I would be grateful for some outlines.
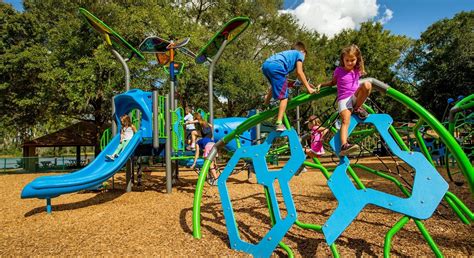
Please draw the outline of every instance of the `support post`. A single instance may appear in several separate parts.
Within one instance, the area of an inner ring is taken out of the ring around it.
[[[153,98],[152,102],[153,116],[153,120],[152,124],[153,130],[153,147],[155,151],[158,150],[159,146],[159,131],[158,116],[159,118],[158,109],[158,93],[156,88],[154,88],[152,94]]]
[[[112,53],[115,57],[122,65],[124,69],[125,73],[125,79],[124,77],[125,83],[125,88],[127,92],[130,88],[130,71],[125,59],[121,56],[119,52],[112,48],[110,48],[110,49]],[[117,130],[117,126],[114,119],[115,115],[115,105],[113,97],[112,100],[112,137],[116,136]]]
[[[46,200],[46,210],[48,214],[51,214],[52,211],[51,200],[52,199],[48,198]]]
[[[215,66],[219,60],[228,42],[227,40],[223,40],[222,44],[211,63],[209,70],[208,78],[208,82],[209,112],[209,120],[208,122],[212,125],[214,125],[213,121],[214,117],[213,102],[213,75]]]
[[[80,167],[81,163],[81,151],[80,146],[76,146],[76,166],[79,167]]]
[[[111,125],[112,137],[114,137],[117,133],[117,124],[115,120],[115,111],[116,113],[115,106],[114,97],[112,97],[112,120]]]
[[[166,140],[165,152],[166,164],[166,183],[167,193],[171,193],[172,191],[172,174],[171,145],[172,138],[171,135],[171,115],[170,111],[171,111],[170,107],[171,97],[169,97],[173,94],[170,92],[166,101],[166,106],[165,110],[166,114],[165,122]]]
[[[130,158],[127,160],[126,167],[126,192],[131,192],[132,190],[133,180],[132,182],[133,174],[133,165],[132,158]]]
[[[260,140],[259,142],[261,135],[261,123],[260,123],[256,125],[256,135],[254,141],[255,139],[255,145],[260,143]],[[256,109],[256,114],[258,114],[260,112],[259,109]]]

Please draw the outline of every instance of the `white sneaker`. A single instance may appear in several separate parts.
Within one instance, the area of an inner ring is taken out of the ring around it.
[[[115,155],[106,155],[106,158],[113,161],[115,159]]]
[[[286,126],[282,124],[278,124],[277,126],[276,124],[276,131],[278,132],[282,132],[286,130]]]

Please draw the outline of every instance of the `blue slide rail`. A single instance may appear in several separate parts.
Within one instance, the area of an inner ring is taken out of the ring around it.
[[[106,154],[112,154],[119,144],[120,140],[120,134],[117,134],[107,146],[89,165],[82,169],[72,173],[54,176],[45,176],[37,178],[25,186],[21,194],[21,198],[33,198],[48,199],[56,197],[60,195],[89,189],[97,189],[105,181],[111,177],[125,165],[130,156],[132,156],[136,148],[142,142],[141,131],[138,131],[133,137],[117,158],[113,161],[107,159]]]

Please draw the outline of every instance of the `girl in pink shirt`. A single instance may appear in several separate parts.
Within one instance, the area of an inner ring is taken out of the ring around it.
[[[351,45],[342,49],[340,56],[340,66],[335,69],[332,80],[318,85],[317,90],[318,90],[323,86],[328,86],[337,85],[338,106],[338,110],[341,117],[341,123],[340,134],[341,146],[339,156],[345,156],[352,152],[355,152],[359,150],[359,146],[348,143],[348,130],[350,119],[352,113],[356,114],[361,119],[365,119],[368,115],[367,111],[362,108],[363,103],[365,102],[371,91],[372,86],[370,82],[365,82],[359,86],[359,79],[361,75],[365,75],[365,71],[364,64],[360,49],[355,45]]]
[[[321,126],[321,121],[316,116],[312,115],[311,115],[306,123],[308,124],[308,127],[311,131],[311,137],[310,148],[305,150],[306,155],[311,158],[318,157],[318,158],[325,153],[323,146],[323,140],[324,135],[328,132],[327,128]]]

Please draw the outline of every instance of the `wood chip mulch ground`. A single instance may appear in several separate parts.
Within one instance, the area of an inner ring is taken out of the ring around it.
[[[49,216],[45,211],[45,201],[37,199],[20,199],[21,190],[26,184],[42,174],[18,174],[0,175],[0,252],[0,256],[43,256],[48,255],[93,256],[249,256],[244,253],[234,251],[229,248],[229,243],[217,187],[205,186],[202,207],[202,240],[195,240],[192,235],[192,207],[197,174],[184,169],[180,174],[180,181],[170,194],[165,193],[164,169],[156,166],[153,173],[144,176],[144,187],[136,188],[130,193],[124,193],[124,173],[115,175],[115,189],[97,193],[83,192],[64,195],[52,200],[53,212]],[[361,213],[336,242],[339,253],[343,256],[382,256],[385,233],[403,216],[374,206],[368,206]],[[248,180],[246,172],[231,176],[227,182],[242,240],[257,243],[271,227],[262,186],[255,183],[254,179]],[[309,169],[299,176],[295,176],[290,183],[300,222],[323,224],[338,204],[327,185],[326,180],[318,170]],[[474,230],[472,226],[462,224],[444,201],[435,214],[423,223],[446,257],[474,256]],[[306,230],[293,226],[283,241],[290,246],[297,257],[325,257],[332,255],[325,242],[323,234]],[[391,254],[397,256],[435,256],[412,220],[397,233],[392,242]],[[360,172],[361,181],[367,186],[402,196],[392,184],[380,178]],[[450,184],[450,190],[463,200],[470,209],[474,210],[474,201],[467,185],[457,186]],[[377,169],[383,169],[377,160],[368,158],[358,162]],[[278,247],[273,255],[286,256],[285,252]],[[327,165],[332,164],[330,160],[326,160]]]

